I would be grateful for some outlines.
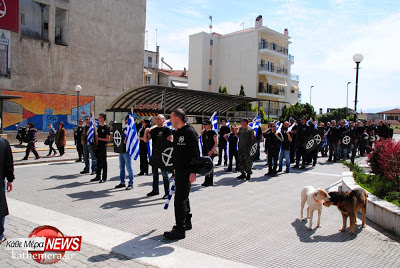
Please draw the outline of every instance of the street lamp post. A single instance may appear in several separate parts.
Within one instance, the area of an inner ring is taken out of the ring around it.
[[[311,86],[310,89],[310,106],[311,104],[311,98],[312,88],[315,86]]]
[[[355,97],[354,112],[355,110],[354,121],[356,124],[357,120],[357,105],[358,87],[358,79],[359,65],[362,61],[363,60],[363,56],[362,55],[357,53],[358,54],[354,54],[353,59],[353,60],[356,64],[356,76],[355,93]],[[354,164],[354,162],[356,151],[356,146],[355,141],[354,143],[351,160],[352,164]]]
[[[77,85],[75,86],[75,90],[77,93],[77,127],[79,124],[79,96],[80,92],[82,89],[83,88],[79,85]]]
[[[347,118],[348,108],[348,87],[351,82],[348,82],[347,85],[347,94],[346,105],[345,118]]]

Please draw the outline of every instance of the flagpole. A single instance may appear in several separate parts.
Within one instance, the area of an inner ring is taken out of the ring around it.
[[[93,142],[95,151],[97,149],[96,132],[96,126],[94,117],[94,113],[95,112],[91,111],[92,122],[94,131],[94,140]]]

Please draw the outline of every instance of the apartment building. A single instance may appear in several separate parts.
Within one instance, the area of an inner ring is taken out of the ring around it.
[[[159,46],[157,46],[156,51],[152,51],[146,50],[144,52],[144,58],[143,79],[143,84],[146,85],[158,85],[159,83],[159,73],[158,75],[159,67]]]
[[[0,18],[0,36],[5,38],[0,43],[0,86],[2,94],[23,96],[21,99],[4,101],[3,114],[4,130],[15,130],[16,124],[25,125],[27,121],[34,122],[37,129],[47,131],[47,123],[64,122],[66,128],[73,128],[77,123],[78,117],[89,115],[91,110],[97,114],[104,111],[109,103],[126,90],[143,84],[144,43],[146,11],[146,0],[11,0],[3,0],[8,12],[17,18],[11,23],[2,21],[9,15]],[[76,85],[81,85],[78,110]],[[2,58],[1,50],[8,51],[8,57]]]
[[[255,21],[255,27],[223,35],[215,33],[197,33],[189,36],[189,65],[190,75],[188,81],[188,88],[193,89],[214,92],[218,92],[218,88],[226,86],[229,94],[235,95],[239,93],[242,84],[247,96],[265,99],[261,104],[268,114],[277,117],[284,105],[293,104],[299,101],[301,94],[299,90],[299,77],[291,73],[291,67],[294,63],[294,56],[289,54],[290,37],[287,29],[282,33],[277,32],[263,25],[262,16],[258,16]]]

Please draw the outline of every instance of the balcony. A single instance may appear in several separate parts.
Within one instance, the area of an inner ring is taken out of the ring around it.
[[[300,90],[298,93],[298,99],[300,103],[301,101],[301,99],[302,95]]]
[[[266,64],[259,64],[258,66],[258,70],[261,71],[265,71],[282,75],[287,75],[288,73],[288,69],[286,69],[283,67],[277,67]]]
[[[285,96],[285,89],[284,89],[280,87],[274,87],[270,86],[268,87],[259,87],[258,89],[258,93],[269,94],[279,96]]]
[[[264,41],[259,43],[259,49],[261,50],[266,49],[280,53],[284,55],[288,55],[288,49],[282,46],[277,45],[276,43],[272,43]]]
[[[300,82],[299,81],[299,75],[291,74],[290,75],[290,79],[292,80]]]
[[[292,63],[294,63],[294,56],[293,56],[289,54],[288,56],[288,60]]]

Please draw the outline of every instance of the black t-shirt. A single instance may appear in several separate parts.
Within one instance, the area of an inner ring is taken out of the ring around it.
[[[225,140],[224,135],[230,133],[230,130],[228,126],[222,126],[220,127],[219,136],[219,144],[222,145],[226,145],[226,138]]]
[[[229,143],[229,149],[232,150],[237,150],[238,140],[238,139],[234,133],[230,133],[228,137]]]
[[[167,128],[169,127],[162,126],[164,127],[157,127],[151,130],[150,133],[152,141],[152,145],[153,149],[157,146],[158,139],[162,139],[166,140],[172,133],[171,129]]]
[[[100,138],[106,138],[107,135],[110,135],[110,130],[108,126],[106,125],[103,126],[99,125],[97,129],[97,136]],[[106,146],[108,142],[99,140],[98,143],[99,146]]]
[[[202,138],[203,145],[202,147],[202,151],[203,155],[207,155],[209,151],[213,148],[215,143],[214,138],[215,135],[216,137],[216,132],[213,130],[208,130],[210,131],[205,131]]]
[[[180,128],[173,132],[173,149],[174,147],[172,158],[173,156],[173,165],[174,169],[180,170],[184,170],[192,173],[196,173],[195,167],[191,166],[192,161],[200,157],[198,142],[198,137],[196,132],[193,127],[189,126],[190,125],[186,125]]]
[[[282,143],[282,150],[290,150],[290,142],[288,138],[288,133],[287,129],[282,129],[282,135],[284,139]]]
[[[80,144],[82,140],[82,138],[83,126],[79,126],[76,128],[75,137],[75,141]]]

